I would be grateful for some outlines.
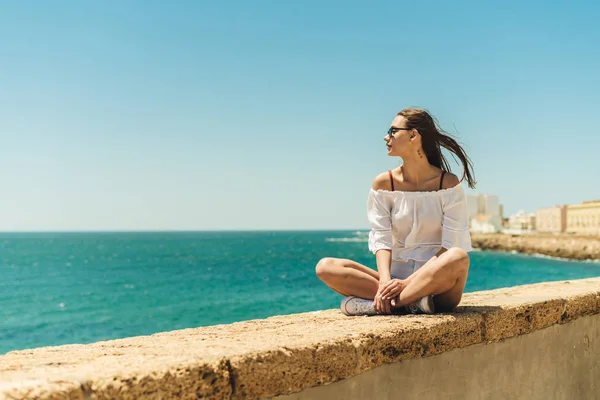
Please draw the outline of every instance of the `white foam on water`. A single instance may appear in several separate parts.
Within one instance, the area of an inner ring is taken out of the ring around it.
[[[536,253],[530,255],[539,258],[555,260],[564,261],[574,262],[589,263],[596,263],[600,264],[600,259],[595,259],[579,260],[562,257],[559,257],[547,255],[543,254]]]
[[[503,252],[511,254],[517,254],[539,258],[547,259],[551,260],[564,261],[572,262],[585,263],[600,264],[600,259],[592,259],[580,260],[563,257],[552,256],[539,253],[533,253],[529,254],[520,252],[516,250],[504,251],[498,250],[494,250],[496,251]],[[481,251],[483,250],[474,248],[472,251]]]
[[[353,238],[326,238],[325,240],[329,242],[368,242],[368,238],[359,238],[355,237]]]

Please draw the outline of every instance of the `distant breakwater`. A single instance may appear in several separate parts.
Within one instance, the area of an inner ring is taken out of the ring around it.
[[[526,254],[540,254],[555,257],[577,260],[600,260],[600,237],[594,236],[581,236],[538,234],[525,234],[521,235],[507,234],[478,234],[472,233],[472,246],[483,250],[514,251]]]

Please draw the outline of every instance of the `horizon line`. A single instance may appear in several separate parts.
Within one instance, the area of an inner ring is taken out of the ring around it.
[[[309,232],[332,231],[367,231],[371,229],[367,228],[312,228],[310,229],[223,229],[201,230],[181,230],[177,229],[155,230],[151,229],[147,230],[131,230],[127,229],[119,230],[6,230],[8,231],[0,230],[0,234],[31,233],[196,233],[219,232]]]

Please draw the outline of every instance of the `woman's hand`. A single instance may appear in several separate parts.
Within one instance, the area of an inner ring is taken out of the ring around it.
[[[378,295],[381,294],[381,300],[385,302],[390,302],[398,296],[406,286],[406,285],[402,280],[398,279],[391,279],[385,283],[382,288],[381,281],[378,293]]]
[[[391,314],[391,298],[384,301],[382,294],[383,291],[386,286],[391,280],[384,279],[379,281],[379,288],[376,295],[374,299],[374,307],[376,311],[380,314]]]

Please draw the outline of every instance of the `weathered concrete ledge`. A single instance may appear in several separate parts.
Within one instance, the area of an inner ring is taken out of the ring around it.
[[[499,234],[475,234],[472,235],[472,243],[473,247],[485,250],[514,251],[526,254],[541,254],[556,257],[577,260],[600,260],[600,237],[594,236],[583,236],[540,234],[527,234],[521,235]]]
[[[51,399],[220,398],[249,399],[287,394],[350,377],[383,365],[413,358],[421,358],[480,343],[494,342],[524,334],[600,312],[600,278],[536,284],[467,294],[455,313],[424,316],[347,317],[335,310],[275,317],[231,324],[183,330],[85,345],[71,345],[12,352],[0,357],[0,399],[21,399],[28,398]]]

